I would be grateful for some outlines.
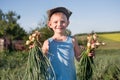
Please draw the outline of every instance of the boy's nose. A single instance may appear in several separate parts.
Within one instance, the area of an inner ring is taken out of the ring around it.
[[[62,24],[62,22],[58,22],[58,26],[61,26]]]

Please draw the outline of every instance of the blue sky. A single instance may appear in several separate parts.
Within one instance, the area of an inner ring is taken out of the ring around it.
[[[71,30],[72,34],[83,33],[90,33],[93,29],[95,32],[112,31],[120,31],[120,0],[0,0],[0,9],[4,12],[13,11],[20,15],[21,15],[21,19],[18,21],[22,28],[23,27],[26,31],[30,31],[30,30],[35,28],[40,22],[44,20],[44,16],[47,17],[46,12],[47,10],[55,7],[62,6],[67,8],[71,10],[73,13],[70,18],[70,24],[68,28],[69,29]]]

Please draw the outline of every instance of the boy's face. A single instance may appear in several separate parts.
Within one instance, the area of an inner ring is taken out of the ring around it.
[[[60,12],[56,12],[58,13],[54,13],[51,17],[48,23],[48,26],[56,33],[64,33],[66,28],[67,28],[68,24],[69,24],[69,20],[67,19],[66,15]]]

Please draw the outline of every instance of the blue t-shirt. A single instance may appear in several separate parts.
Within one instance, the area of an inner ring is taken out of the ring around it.
[[[72,38],[68,36],[66,41],[57,41],[52,38],[50,38],[48,39],[49,43],[49,49],[48,58],[50,61],[52,65],[56,76],[56,80],[76,80],[76,71],[74,61],[74,50],[72,40]]]

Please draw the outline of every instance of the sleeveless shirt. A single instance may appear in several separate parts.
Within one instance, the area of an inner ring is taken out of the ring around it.
[[[72,37],[68,36],[66,41],[57,41],[52,38],[50,38],[48,39],[49,43],[48,58],[50,61],[54,70],[56,76],[56,80],[76,80],[76,72],[74,60],[74,50],[72,41]]]

